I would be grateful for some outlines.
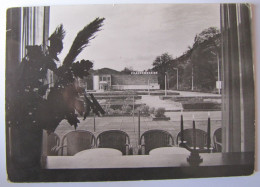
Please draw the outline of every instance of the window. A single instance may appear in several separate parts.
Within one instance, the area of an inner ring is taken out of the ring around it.
[[[221,14],[222,50],[221,61],[223,90],[222,95],[222,130],[223,152],[254,152],[255,139],[254,135],[255,115],[254,74],[253,67],[251,35],[251,16],[250,7],[245,4],[223,4],[220,6]],[[31,31],[33,23],[31,18],[33,11],[37,12],[38,8],[17,8],[8,11],[7,32],[6,73],[7,81],[6,94],[7,100],[11,91],[9,81],[12,80],[12,68],[15,68],[15,63],[19,63],[19,59],[23,52],[22,47],[28,43],[30,37],[36,42],[35,33]],[[124,111],[129,113],[131,120],[124,127],[123,120],[115,120],[111,118],[104,123],[111,120],[111,126],[101,125],[105,128],[114,128],[119,123],[120,129],[124,129],[130,126],[132,129],[129,134],[137,139],[137,120],[135,114],[135,109],[141,105],[136,101],[133,92],[126,93],[121,91],[119,97],[125,99],[120,103],[115,99],[111,97],[107,106],[114,102],[115,108],[108,112],[115,112],[116,116],[122,114]],[[18,141],[15,136],[10,134],[9,128],[6,128],[7,143],[7,158],[8,166],[13,164],[11,158],[12,153],[16,151],[15,143]],[[48,35],[47,31],[49,22],[49,12],[48,7],[44,7],[44,12],[42,39],[43,37],[43,43],[47,41]],[[111,84],[111,75],[99,76],[99,81],[107,81],[108,85],[107,90]],[[47,134],[43,133],[43,147],[47,148]],[[95,115],[89,119],[94,125],[99,123]],[[106,93],[102,97],[102,93],[97,93],[102,99],[107,97]],[[147,112],[147,107],[140,108],[143,112]],[[26,16],[20,17],[23,9],[25,14],[27,12]],[[92,129],[92,126],[89,125],[81,128]],[[167,160],[162,162],[166,168]],[[169,175],[174,172],[167,170]],[[138,143],[136,139],[135,146],[138,147]],[[145,159],[141,162],[148,164]],[[46,152],[43,152],[43,156],[46,157]],[[147,172],[150,168],[142,170]],[[162,172],[154,172],[155,175]],[[150,102],[157,104],[154,100]],[[60,130],[64,133],[64,128]],[[23,33],[22,27],[26,32]],[[118,108],[121,103],[122,107]],[[16,34],[17,38],[14,37]],[[133,170],[139,172],[141,171]]]

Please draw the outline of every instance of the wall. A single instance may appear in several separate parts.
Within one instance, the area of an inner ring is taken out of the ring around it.
[[[150,84],[150,86],[146,85],[112,85],[112,89],[115,90],[149,90],[147,89],[154,90],[159,89],[159,85],[157,84]]]
[[[93,78],[93,89],[95,90],[99,90],[99,76],[98,75],[94,75]]]
[[[158,84],[158,75],[154,74],[133,74],[129,75],[112,75],[112,85],[143,85],[154,84]]]

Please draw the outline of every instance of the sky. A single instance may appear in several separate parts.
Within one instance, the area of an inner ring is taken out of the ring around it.
[[[213,26],[219,28],[220,21],[219,8],[218,4],[166,4],[140,4],[111,5],[94,5],[72,6],[51,6],[50,13],[50,35],[58,25],[63,24],[66,34],[64,40],[64,48],[59,57],[61,61],[65,58],[76,35],[81,29],[95,19],[96,17],[105,18],[104,24],[101,31],[96,34],[96,38],[83,50],[76,60],[91,60],[94,64],[94,69],[98,69],[106,67],[121,71],[126,67],[131,67],[135,70],[143,71],[152,68],[152,64],[156,57],[166,52],[174,58],[181,55],[193,44],[195,36],[205,29]]]

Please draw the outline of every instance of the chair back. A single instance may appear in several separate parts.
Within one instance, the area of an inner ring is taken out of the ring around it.
[[[58,149],[60,145],[60,140],[59,136],[55,133],[53,133],[55,132],[51,133],[48,135],[47,142],[47,155],[50,156],[57,156],[58,154]]]
[[[204,131],[200,129],[195,129],[196,133],[196,147],[199,147],[201,149],[205,149],[205,148],[207,145],[207,133]],[[190,146],[188,147],[192,147],[194,146],[193,137],[193,129],[191,128],[189,129],[185,129],[183,133],[184,135],[184,141],[186,141],[186,145]],[[179,132],[177,136],[177,142],[180,142],[181,138],[181,132]]]
[[[171,146],[175,143],[174,142],[172,135],[168,132],[163,130],[159,130],[155,129],[156,130],[149,130],[143,133],[140,139],[141,143],[140,141],[141,144],[143,139],[144,143],[145,151],[145,154],[149,154],[150,150],[161,147],[166,147]]]
[[[119,150],[124,154],[122,155],[126,155],[127,151],[127,144],[130,144],[130,139],[127,133],[124,132],[119,130],[108,130],[110,131],[105,131],[99,134],[97,138],[97,147],[104,148],[113,148]]]
[[[216,129],[213,135],[213,141],[214,151],[217,152],[221,152],[222,150],[222,128],[218,128],[217,131]]]
[[[94,134],[88,131],[82,130],[75,130],[77,131],[72,131],[70,132],[65,135],[64,136],[62,140],[62,154],[64,153],[63,148],[63,147],[67,147],[67,154],[68,156],[72,156],[81,151],[84,150],[93,148],[95,145],[95,138]]]

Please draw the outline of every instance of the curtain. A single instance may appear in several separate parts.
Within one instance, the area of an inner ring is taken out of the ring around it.
[[[222,65],[223,69],[222,78],[223,82],[222,109],[223,113],[222,118],[222,129],[223,152],[241,152],[254,151],[255,131],[254,127],[255,123],[255,116],[254,73],[252,52],[251,15],[251,7],[247,4],[222,4],[220,8],[221,18],[222,48]]]
[[[21,57],[22,59],[25,55],[26,51],[25,52],[25,47],[28,45],[42,45],[42,43],[44,48],[45,48],[48,41],[49,29],[49,7],[23,7],[25,8],[21,8],[21,14],[22,18],[21,23],[22,21],[21,28]]]
[[[25,46],[30,45],[39,45],[43,44],[44,49],[48,41],[49,29],[49,7],[25,7],[23,8],[11,8],[7,10],[7,17],[6,40],[6,100],[11,99],[10,95],[12,95],[13,91],[13,86],[15,85],[15,81],[14,77],[16,76],[14,73],[17,66],[25,55]],[[8,124],[8,118],[6,118],[6,147],[7,159],[11,158],[12,150],[12,140],[15,141],[15,138],[12,139],[11,134],[11,130]]]

